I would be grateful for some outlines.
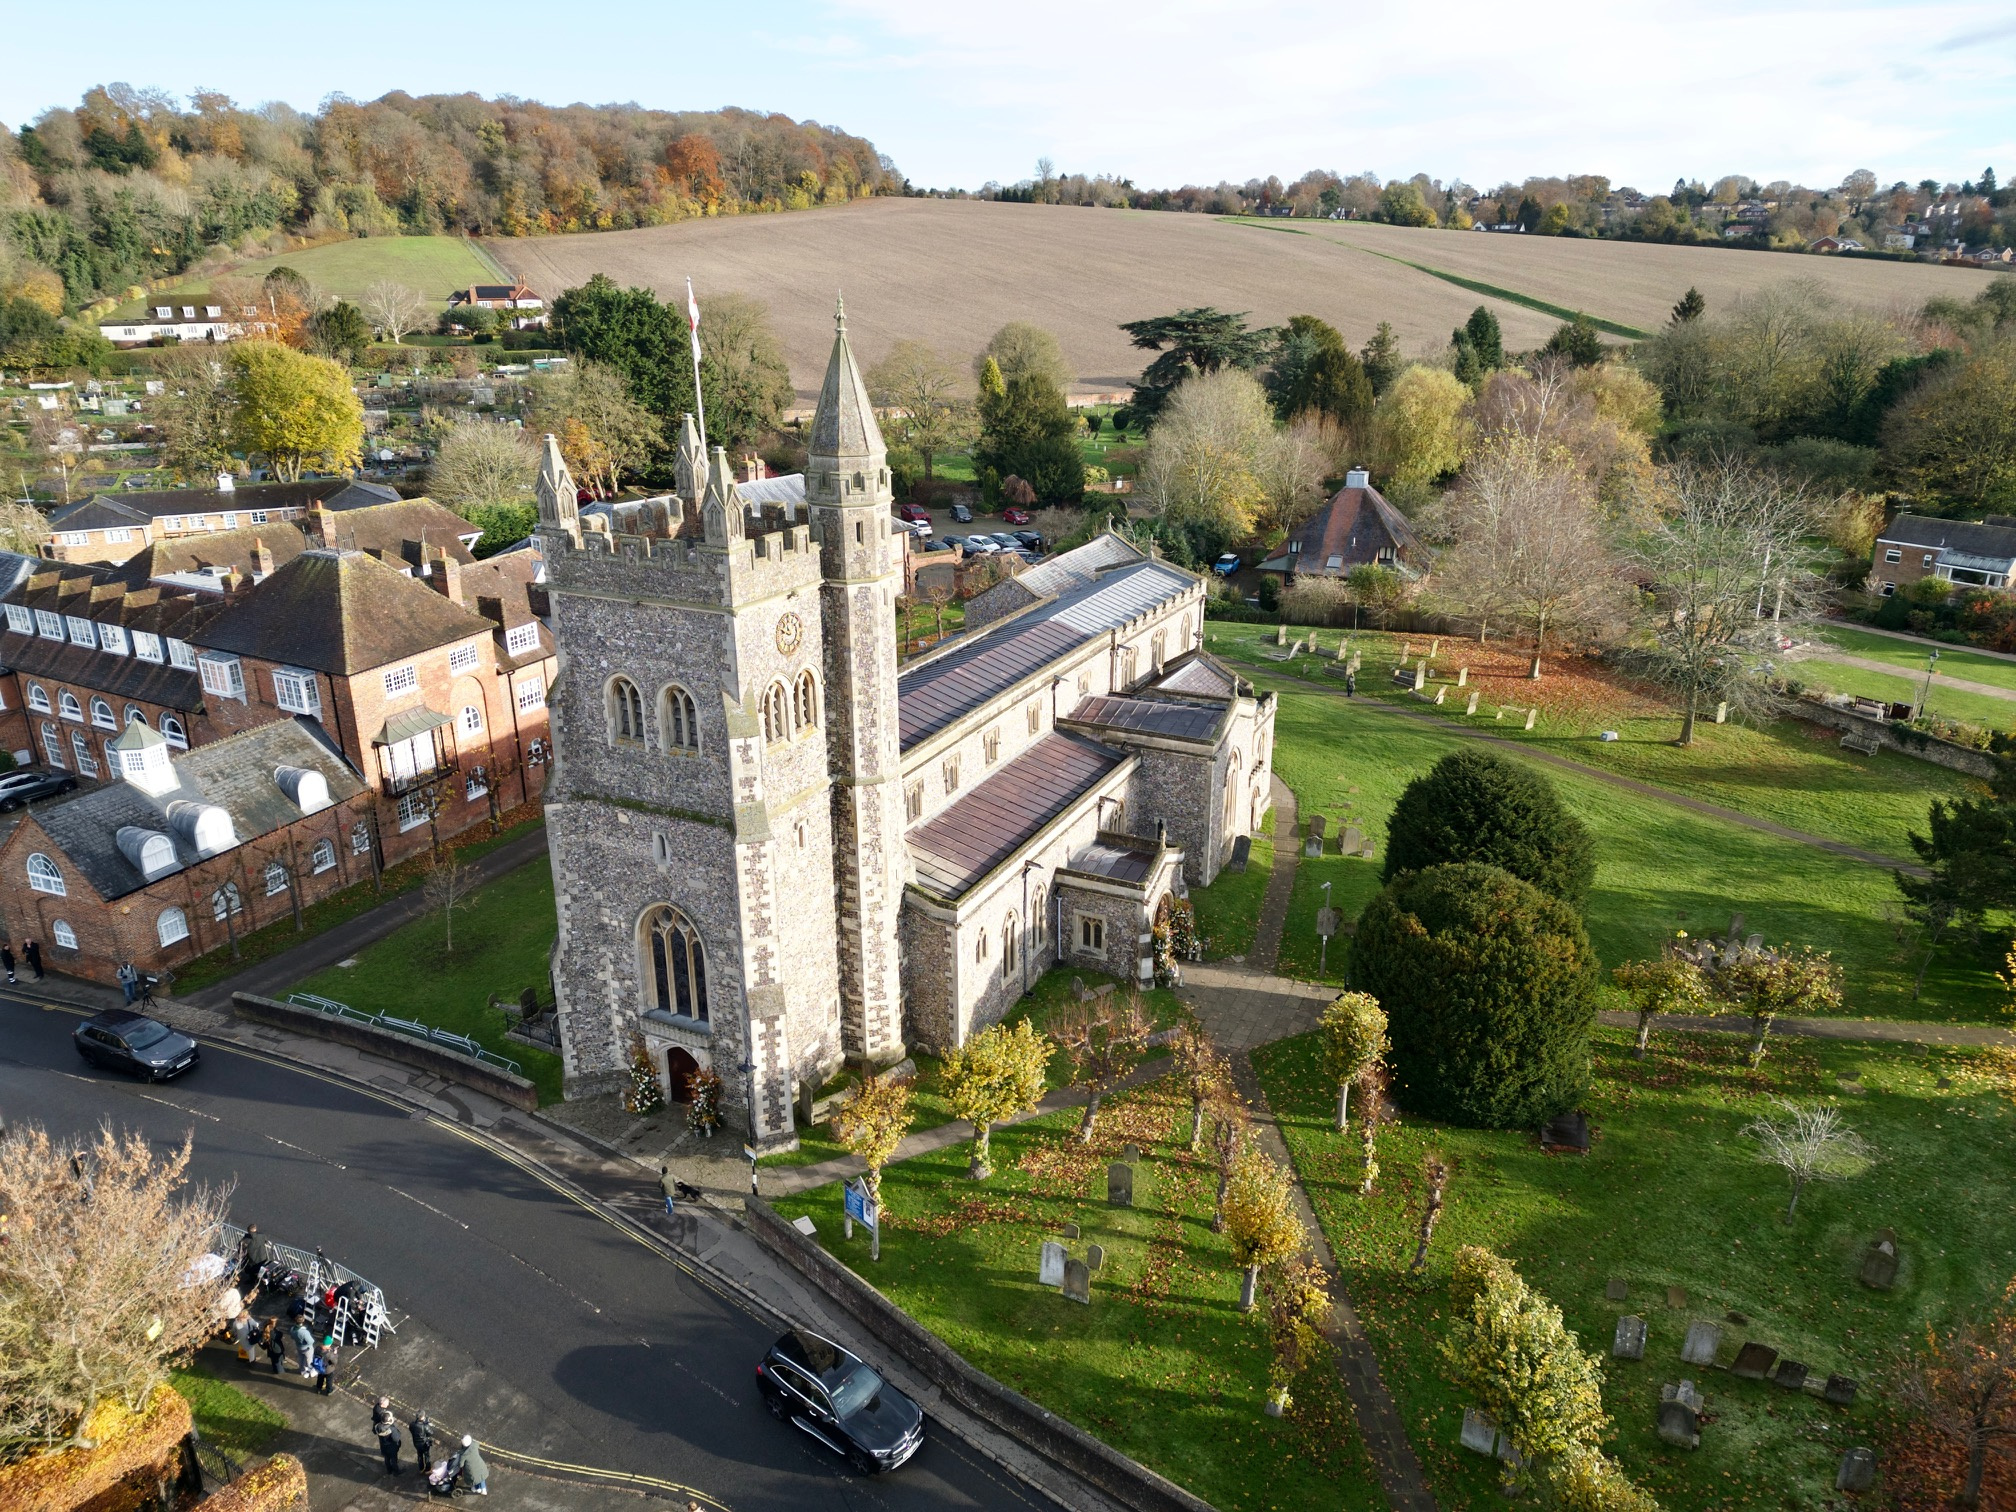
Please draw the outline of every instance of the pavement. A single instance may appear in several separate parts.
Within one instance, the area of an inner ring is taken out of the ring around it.
[[[1811,648],[1789,660],[1804,662],[1836,663],[1920,683],[1928,674],[1876,659],[1830,648]],[[1932,673],[1930,680],[1931,687],[1967,692],[2016,703],[2016,691],[2006,687],[1957,677],[1942,673]]]

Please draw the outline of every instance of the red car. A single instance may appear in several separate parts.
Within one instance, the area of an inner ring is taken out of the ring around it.
[[[898,506],[895,511],[897,517],[909,523],[927,525],[932,523],[928,512],[921,506],[914,503],[906,503]]]
[[[1002,517],[1005,522],[1014,525],[1028,525],[1031,521],[1031,517],[1028,511],[1019,507],[1010,507],[1003,510]]]

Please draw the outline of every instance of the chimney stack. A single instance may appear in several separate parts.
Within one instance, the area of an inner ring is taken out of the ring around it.
[[[255,537],[250,554],[253,581],[258,582],[271,575],[275,569],[274,557],[261,538]]]
[[[504,625],[504,612],[501,597],[496,597],[484,595],[477,598],[475,608],[479,615],[491,621],[501,629]]]
[[[1362,468],[1354,468],[1347,471],[1345,479],[1345,487],[1352,489],[1364,489],[1369,487],[1369,472]]]
[[[333,549],[336,544],[336,525],[332,514],[323,507],[320,501],[312,501],[309,506],[303,521],[304,531],[316,546],[326,549]]]

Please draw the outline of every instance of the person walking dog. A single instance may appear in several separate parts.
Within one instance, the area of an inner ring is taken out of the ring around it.
[[[380,1395],[372,1412],[372,1429],[388,1475],[401,1474],[399,1463],[401,1437],[399,1425],[390,1405],[389,1397]]]
[[[663,1197],[667,1216],[677,1217],[676,1200],[681,1183],[669,1172],[669,1166],[661,1165],[661,1179],[659,1183]]]

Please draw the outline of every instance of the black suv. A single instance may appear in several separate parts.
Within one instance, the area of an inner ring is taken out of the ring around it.
[[[766,1408],[777,1420],[792,1422],[848,1460],[863,1474],[894,1469],[906,1462],[921,1445],[924,1434],[923,1414],[919,1406],[849,1351],[816,1334],[800,1329],[785,1333],[772,1346],[756,1370]]]
[[[122,1008],[103,1011],[79,1025],[72,1036],[79,1053],[94,1066],[133,1072],[151,1081],[169,1079],[191,1069],[200,1059],[200,1048],[192,1039],[156,1021]]]
[[[77,779],[68,772],[37,769],[18,769],[0,776],[0,813],[17,811],[30,802],[47,797],[76,791],[79,785]]]

